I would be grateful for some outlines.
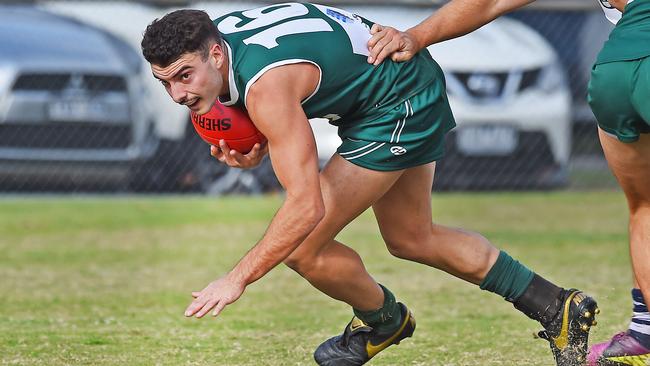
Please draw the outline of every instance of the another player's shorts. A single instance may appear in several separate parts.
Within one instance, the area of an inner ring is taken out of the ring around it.
[[[598,64],[594,66],[589,87],[588,101],[601,129],[610,134],[617,137],[621,142],[637,142],[641,133],[650,133],[650,56],[640,59],[628,61],[620,61]]]
[[[428,87],[399,104],[394,106],[386,113],[379,118],[368,121],[351,121],[339,127],[339,134],[343,142],[336,151],[340,156],[353,163],[362,167],[378,171],[391,171],[404,169],[429,163],[441,159],[444,154],[444,140],[446,133],[455,126],[455,121],[446,96],[444,74],[437,66],[438,76]]]

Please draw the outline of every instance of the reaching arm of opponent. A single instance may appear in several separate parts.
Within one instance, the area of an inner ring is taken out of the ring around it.
[[[228,274],[214,281],[201,291],[192,293],[195,299],[186,310],[185,315],[201,317],[214,308],[213,315],[218,315],[225,306],[237,300],[243,292],[246,286],[260,278],[286,258],[298,246],[320,221],[324,214],[324,205],[320,188],[316,145],[312,131],[300,102],[311,94],[319,81],[319,71],[315,66],[307,64],[296,64],[278,67],[266,72],[250,89],[247,96],[247,105],[250,116],[260,131],[267,137],[270,156],[276,175],[286,191],[285,200],[273,219],[263,237],[239,262]]]
[[[385,27],[376,23],[371,30],[372,36],[368,43],[370,52],[368,62],[378,66],[386,57],[390,56],[392,60],[397,62],[409,60],[419,51],[429,45],[464,35],[477,29],[495,19],[503,14],[533,2],[535,0],[452,0],[419,24],[405,32],[401,32],[391,27]]]

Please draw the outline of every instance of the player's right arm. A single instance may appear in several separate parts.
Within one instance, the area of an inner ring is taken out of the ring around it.
[[[186,310],[185,315],[201,317],[214,308],[213,315],[218,315],[225,307],[238,299],[248,285],[260,278],[290,255],[316,226],[324,215],[324,204],[320,187],[318,160],[315,141],[310,125],[302,108],[301,101],[310,96],[318,85],[320,73],[316,67],[310,64],[295,64],[277,67],[268,71],[253,84],[246,97],[248,112],[258,129],[267,137],[270,156],[276,175],[286,191],[285,199],[262,238],[235,266],[228,274],[212,282],[201,291],[192,294],[195,299]]]
[[[458,37],[471,32],[490,22],[500,16],[508,12],[524,6],[535,0],[452,0],[419,24],[405,32],[401,32],[391,27],[386,27],[376,24],[371,28],[372,37],[367,44],[370,51],[368,62],[378,66],[389,55],[393,61],[406,61],[413,57],[420,50],[432,44]]]
[[[268,71],[253,84],[245,97],[249,115],[259,130],[267,137],[269,154],[275,174],[286,191],[285,200],[273,219],[263,237],[235,267],[229,274],[245,283],[250,283],[258,279],[290,255],[314,228],[324,215],[324,206],[320,185],[318,161],[315,139],[301,102],[312,94],[317,87],[320,79],[320,70],[315,66],[304,62],[276,67]]]

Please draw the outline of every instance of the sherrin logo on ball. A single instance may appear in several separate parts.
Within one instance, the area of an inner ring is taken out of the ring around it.
[[[255,126],[246,112],[238,107],[225,107],[218,100],[208,113],[203,115],[199,115],[191,111],[190,114],[193,127],[200,137],[208,144],[218,146],[221,139],[225,140],[229,147],[243,154],[248,153],[256,143],[262,143],[266,142],[266,138]]]

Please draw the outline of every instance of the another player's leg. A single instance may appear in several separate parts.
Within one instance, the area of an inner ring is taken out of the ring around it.
[[[632,291],[633,315],[628,330],[616,335],[609,341],[592,346],[589,356],[589,365],[647,365],[650,360],[650,314],[648,310],[648,302],[644,299],[650,299],[650,134],[641,135],[637,142],[629,143],[624,143],[600,130],[600,140],[609,165],[625,193],[628,203],[630,218],[629,228],[630,238],[630,251],[635,279],[635,287]]]
[[[305,240],[285,261],[288,266],[296,271],[318,289],[331,297],[345,302],[352,306],[356,315],[346,327],[343,334],[323,344],[315,351],[315,359],[321,365],[361,365],[385,348],[412,334],[415,327],[415,321],[404,305],[397,302],[393,294],[386,288],[377,284],[367,272],[357,252],[333,239],[338,232],[386,192],[403,172],[379,172],[358,167],[335,155],[321,173],[321,185],[326,211],[325,217]]]
[[[588,332],[595,319],[596,301],[575,289],[566,290],[547,281],[510,257],[507,253],[498,250],[485,238],[479,234],[463,230],[433,224],[431,214],[431,188],[436,164],[432,163],[406,170],[391,189],[372,206],[390,253],[398,257],[433,266],[502,296],[513,303],[515,307],[531,318],[541,322],[545,329],[542,334],[549,340],[558,365],[580,366],[586,357]]]

